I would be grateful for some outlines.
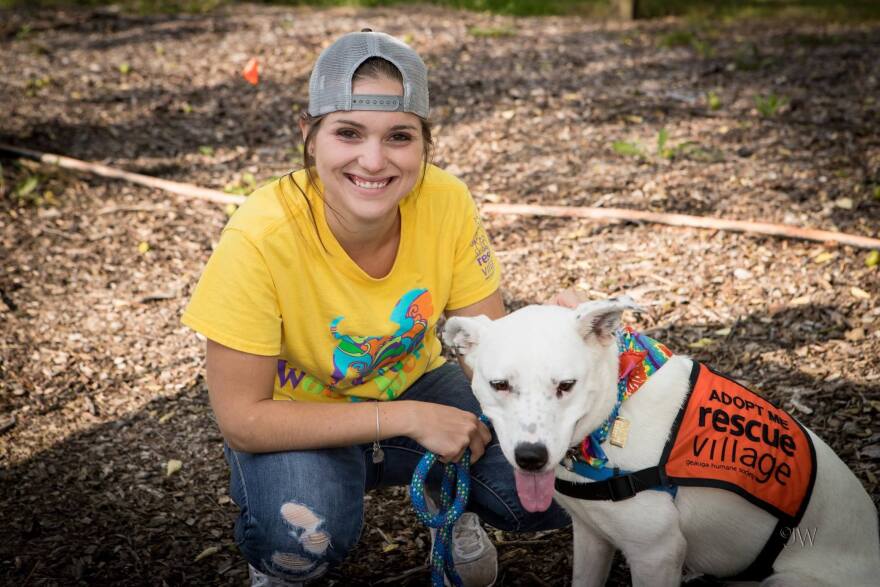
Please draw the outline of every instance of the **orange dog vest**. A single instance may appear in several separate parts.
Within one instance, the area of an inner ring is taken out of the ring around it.
[[[816,477],[816,456],[812,440],[801,424],[786,412],[776,407],[743,386],[695,361],[690,380],[690,392],[678,415],[660,461],[661,477],[666,484],[723,488],[734,492],[777,517],[777,525],[758,557],[747,569],[732,579],[741,580],[761,580],[771,574],[773,563],[785,544],[790,530],[798,525],[810,500]]]
[[[701,364],[695,364],[691,379],[691,391],[673,427],[673,432],[660,460],[668,482],[679,485],[719,487],[733,491],[793,526],[798,523],[809,501],[815,479],[815,451],[810,437],[797,420],[741,385]]]

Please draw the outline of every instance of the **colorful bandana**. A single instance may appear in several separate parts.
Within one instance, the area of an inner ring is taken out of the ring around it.
[[[601,445],[607,438],[618,414],[621,404],[633,394],[672,356],[672,352],[662,343],[641,334],[626,326],[616,334],[619,353],[618,398],[612,413],[602,426],[584,439],[580,447],[580,458],[593,469],[602,470],[608,461]]]

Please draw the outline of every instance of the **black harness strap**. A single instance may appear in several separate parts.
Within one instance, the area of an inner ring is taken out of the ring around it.
[[[656,466],[623,475],[616,475],[606,480],[583,483],[576,483],[559,479],[555,481],[555,489],[565,495],[579,499],[590,500],[603,500],[620,501],[631,498],[641,491],[657,488],[666,484],[661,476],[660,467]]]
[[[790,530],[790,521],[783,520],[779,520],[776,526],[756,559],[752,562],[748,568],[732,577],[725,578],[724,581],[754,581],[759,582],[773,574],[773,564],[787,542]]]

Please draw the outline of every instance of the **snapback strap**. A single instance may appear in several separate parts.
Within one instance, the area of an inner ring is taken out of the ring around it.
[[[354,94],[351,98],[351,110],[390,111],[403,111],[403,96],[395,95]]]

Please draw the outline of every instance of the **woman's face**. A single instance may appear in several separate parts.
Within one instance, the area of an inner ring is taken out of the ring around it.
[[[398,204],[414,187],[421,173],[423,152],[423,137],[419,118],[412,113],[376,111],[348,111],[331,113],[325,117],[314,138],[313,151],[317,172],[324,186],[324,198],[330,206],[342,215],[347,227],[351,229],[388,222],[396,218]],[[383,78],[357,80],[353,86],[353,94],[367,94],[402,95],[402,85],[396,81]]]

